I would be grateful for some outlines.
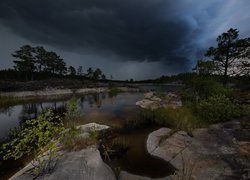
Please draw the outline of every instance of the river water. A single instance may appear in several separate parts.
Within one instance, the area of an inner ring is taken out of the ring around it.
[[[137,121],[141,119],[139,108],[135,106],[135,103],[143,98],[143,93],[120,93],[115,95],[108,93],[102,93],[98,94],[94,94],[82,95],[77,97],[77,105],[82,117],[79,118],[77,123],[86,124],[84,123],[95,122],[108,125],[114,128],[122,128],[129,122]],[[115,140],[116,141],[124,143],[125,142],[129,149],[124,159],[117,159],[107,163],[113,168],[119,168],[119,170],[124,170],[135,174],[157,178],[166,176],[171,174],[174,172],[174,168],[169,164],[158,158],[150,156],[147,152],[145,147],[148,134],[158,128],[157,125],[143,128],[121,133]],[[65,112],[65,106],[70,97],[57,100],[36,100],[31,103],[20,104],[3,109],[0,109],[0,138],[3,139],[7,137],[10,128],[14,128],[22,123],[27,119],[35,118],[46,111],[49,107],[60,113]],[[165,89],[160,89],[166,91],[172,91],[180,88],[178,85],[177,87],[171,86],[164,86]],[[154,87],[147,86],[151,91]]]

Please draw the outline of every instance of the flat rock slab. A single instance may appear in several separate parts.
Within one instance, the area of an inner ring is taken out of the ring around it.
[[[164,93],[164,97],[159,97],[153,92],[149,92],[144,94],[144,99],[140,101],[136,102],[136,105],[144,109],[155,109],[163,107],[168,108],[166,107],[174,108],[174,109],[179,107],[182,106],[182,102],[180,98],[176,95],[172,93]]]
[[[88,124],[77,126],[77,128],[79,128],[81,132],[88,132],[95,131],[99,131],[107,129],[111,128],[110,127],[106,125],[103,125],[95,123],[88,123]]]
[[[132,174],[129,173],[125,171],[121,171],[121,172],[118,179],[121,180],[175,180],[171,178],[171,176],[160,178],[152,178],[141,176],[136,175]]]
[[[242,121],[234,121],[214,125],[207,128],[201,128],[193,130],[193,137],[188,136],[185,132],[182,131],[174,132],[167,128],[162,128],[153,132],[148,136],[147,147],[148,152],[153,155],[161,158],[169,162],[178,169],[177,175],[186,177],[189,176],[195,179],[236,179],[246,179],[250,178],[250,142],[249,129],[245,130],[245,126],[242,126]],[[244,118],[243,123],[250,120],[248,118]]]
[[[99,151],[95,148],[94,147],[90,147],[88,148],[80,151],[68,153],[61,157],[58,162],[57,165],[52,173],[37,178],[35,179],[42,180],[96,180],[116,180],[116,178],[111,168],[102,161]],[[34,176],[33,176],[26,172],[26,173],[14,175],[11,179],[14,180],[30,180],[34,178]]]

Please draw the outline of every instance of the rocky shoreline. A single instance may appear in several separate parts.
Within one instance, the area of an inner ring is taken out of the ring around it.
[[[246,179],[250,178],[250,131],[249,127],[246,127],[244,123],[250,120],[246,118],[241,118],[243,119],[235,120],[230,122],[213,125],[207,128],[201,128],[195,129],[192,133],[194,137],[190,137],[185,131],[174,131],[168,128],[162,128],[149,134],[147,142],[147,149],[150,154],[161,158],[169,162],[176,167],[178,176],[185,177],[191,177],[194,179],[200,179],[204,180],[208,179]]]
[[[231,179],[250,179],[250,120],[248,116],[228,122],[222,123],[212,125],[206,128],[198,128],[189,133],[182,131],[169,129],[164,127],[150,133],[145,143],[147,151],[150,155],[158,157],[172,164],[177,169],[174,175],[156,179],[154,180],[189,179],[205,180],[216,179],[226,180]],[[79,151],[67,153],[60,158],[55,170],[50,174],[37,179],[47,179],[52,180],[59,179],[90,179],[111,180],[115,179],[124,180],[152,180],[152,178],[135,175],[125,171],[121,171],[117,177],[108,165],[104,163],[97,148],[94,145]],[[158,106],[177,108],[182,105],[181,101],[175,94],[168,94],[163,100],[151,93],[147,93],[144,100],[136,104],[143,108],[160,107]],[[92,127],[98,130],[107,129],[108,127],[104,125],[98,125],[93,123],[81,126],[81,133],[85,136]],[[24,168],[10,179],[16,179],[33,179],[26,176],[27,169]]]
[[[60,96],[76,94],[86,94],[95,93],[110,92],[111,90],[110,88],[106,87],[101,87],[99,88],[89,88],[71,89],[64,89],[48,88],[43,90],[33,91],[29,91],[11,92],[0,92],[0,97],[11,97],[18,98],[35,97],[56,96]],[[119,92],[138,92],[141,91],[137,88],[122,87],[118,87]]]

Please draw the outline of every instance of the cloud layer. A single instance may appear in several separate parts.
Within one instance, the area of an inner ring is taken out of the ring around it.
[[[202,55],[204,50],[214,41],[217,35],[231,27],[237,27],[245,35],[249,35],[249,25],[250,15],[248,11],[250,8],[250,4],[248,0],[220,0],[212,0],[208,1],[194,0],[125,0],[121,1],[115,0],[52,0],[1,0],[0,5],[0,23],[6,27],[10,28],[18,35],[34,43],[45,44],[64,50],[78,54],[96,54],[106,58],[111,57],[115,57],[116,61],[126,62],[130,61],[141,62],[160,62],[165,66],[179,72],[190,69],[194,61]]]

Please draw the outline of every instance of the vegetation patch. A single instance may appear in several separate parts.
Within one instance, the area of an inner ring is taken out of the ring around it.
[[[192,129],[199,127],[201,127],[207,125],[203,122],[202,122],[200,118],[196,116],[194,111],[192,107],[189,105],[183,105],[183,106],[176,109],[170,108],[160,108],[152,110],[144,110],[143,114],[144,118],[162,125],[172,128],[176,130],[184,130],[190,133]]]
[[[64,134],[62,138],[61,145],[62,145],[62,149],[68,151],[75,151],[86,148],[87,147],[91,145],[95,145],[97,141],[98,137],[98,136],[97,132],[90,132],[89,135],[83,135],[81,134],[79,129],[74,125],[71,125],[71,126]]]
[[[16,160],[21,158],[24,156],[34,156],[32,163],[33,167],[32,172],[36,177],[43,174],[48,173],[54,168],[56,159],[58,155],[56,150],[57,146],[56,145],[61,136],[61,132],[64,130],[61,118],[53,114],[52,110],[50,110],[43,115],[39,116],[37,119],[27,120],[24,126],[16,129],[19,132],[11,133],[11,138],[8,143],[3,144],[1,150],[1,154],[4,160],[12,158]]]

